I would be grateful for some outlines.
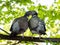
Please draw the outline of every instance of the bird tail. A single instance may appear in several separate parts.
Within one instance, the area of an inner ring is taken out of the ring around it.
[[[17,36],[17,33],[13,32],[9,35],[13,37]]]

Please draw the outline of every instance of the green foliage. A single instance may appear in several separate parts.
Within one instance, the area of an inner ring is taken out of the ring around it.
[[[8,30],[8,33],[11,25],[11,21],[13,21],[14,19],[25,15],[24,14],[25,14],[26,10],[25,10],[25,7],[21,8],[22,6],[27,6],[27,8],[28,10],[34,10],[38,12],[38,16],[40,19],[44,20],[46,24],[46,28],[47,30],[46,33],[47,33],[47,35],[41,37],[60,38],[60,33],[58,33],[60,29],[59,27],[60,27],[60,22],[59,22],[56,25],[55,22],[57,22],[57,20],[60,21],[60,0],[58,0],[59,1],[54,3],[55,4],[54,6],[50,6],[50,8],[49,9],[46,6],[43,6],[39,4],[36,6],[33,5],[34,3],[31,0],[6,0],[6,1],[2,1],[2,0],[0,0],[0,3],[1,5],[0,5],[0,24],[3,25],[5,30]],[[25,36],[32,36],[32,34],[28,28],[27,31],[24,33]],[[33,42],[27,42],[26,45],[30,45],[30,44],[32,45],[35,44]],[[57,43],[52,43],[52,45],[57,45]],[[38,36],[37,34],[35,34],[33,36]],[[6,34],[4,32],[1,32],[1,33]],[[0,42],[2,42],[2,40],[0,40]],[[57,5],[56,7],[55,5]],[[59,42],[58,44],[60,44]],[[17,5],[19,5],[17,6]],[[19,7],[19,6],[21,6]],[[27,34],[27,33],[29,33]],[[49,35],[48,34],[49,33]],[[49,36],[49,35],[51,35]],[[10,44],[10,42],[9,43]],[[49,32],[50,32],[50,33]],[[48,42],[47,43],[48,43]]]

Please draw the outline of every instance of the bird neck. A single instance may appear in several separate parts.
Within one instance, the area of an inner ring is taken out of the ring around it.
[[[37,17],[37,15],[33,15],[32,17]]]

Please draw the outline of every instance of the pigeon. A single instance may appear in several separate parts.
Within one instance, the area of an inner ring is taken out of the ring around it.
[[[35,34],[39,34],[39,36],[40,38],[43,33],[43,35],[47,34],[45,33],[46,31],[45,24],[43,20],[42,20],[38,17],[38,13],[35,11],[31,11],[32,13],[31,12],[32,17],[28,22],[28,24],[29,28],[33,35],[35,32]]]
[[[27,30],[28,26],[28,18],[27,17],[32,13],[29,11],[27,11],[24,16],[20,17],[15,19],[12,24],[10,29],[11,33],[10,36],[17,36],[19,34],[25,34],[23,33]]]

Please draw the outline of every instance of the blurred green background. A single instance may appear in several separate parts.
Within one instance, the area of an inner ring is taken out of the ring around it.
[[[47,29],[46,33],[47,35],[42,36],[44,35],[40,35],[44,38],[60,38],[60,0],[53,0],[55,1],[51,0],[54,2],[49,6],[50,5],[43,5],[40,3],[38,2],[42,0],[0,0],[0,28],[4,29],[5,30],[10,33],[10,28],[12,23],[14,19],[19,17],[24,16],[25,12],[30,10],[34,10],[38,12],[38,17],[42,19],[42,21],[43,19],[46,25],[46,31]],[[6,40],[0,40],[0,45],[12,45],[12,44],[17,42],[18,41]],[[34,42],[30,42],[24,43],[24,41],[23,41],[20,43],[15,45],[22,45],[20,44],[25,45],[34,45],[35,43]],[[52,45],[60,45],[60,43],[58,42],[54,42],[56,43],[51,42],[48,44],[48,41],[43,44],[45,45],[49,45],[49,44]],[[32,36],[32,34],[29,29],[29,27],[26,32],[25,31],[24,36]],[[0,30],[0,34],[7,34],[5,33],[4,32]],[[38,37],[38,34],[33,34],[34,37]],[[45,3],[49,4],[48,0],[46,0]],[[44,45],[42,44],[40,43],[40,45]],[[42,1],[44,4],[43,0]],[[35,1],[35,2],[34,3],[34,1]],[[47,2],[46,3],[46,1],[47,1]],[[38,45],[38,42],[37,43]]]

